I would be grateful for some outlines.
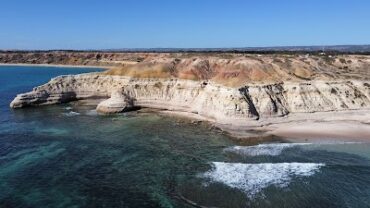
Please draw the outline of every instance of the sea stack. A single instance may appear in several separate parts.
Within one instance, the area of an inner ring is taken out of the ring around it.
[[[96,109],[98,113],[107,114],[111,114],[124,112],[129,111],[134,107],[133,103],[133,99],[132,99],[127,95],[125,94],[123,89],[121,88],[122,89],[117,89],[112,92],[110,98],[99,103]]]

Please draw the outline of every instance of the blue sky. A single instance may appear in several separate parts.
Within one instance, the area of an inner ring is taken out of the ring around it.
[[[193,47],[233,47],[266,46],[319,45],[354,44],[370,44],[370,1],[362,0],[214,0],[83,0],[1,0],[0,9],[0,49],[100,49],[123,48],[174,47],[188,48]]]

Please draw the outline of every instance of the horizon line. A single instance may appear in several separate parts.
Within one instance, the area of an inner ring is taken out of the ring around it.
[[[208,51],[212,52],[223,51],[228,52],[237,51],[241,52],[246,51],[251,51],[255,50],[262,51],[295,51],[293,50],[302,51],[323,51],[327,50],[342,51],[350,50],[350,47],[358,47],[365,49],[366,52],[370,51],[370,44],[340,44],[336,45],[295,45],[265,46],[256,46],[234,47],[181,47],[152,47],[122,48],[117,48],[95,49],[34,49],[0,49],[0,51],[35,51],[88,51],[121,52],[127,52],[133,51],[146,52],[144,51],[153,52],[159,51],[157,52],[161,52],[182,51],[186,52],[189,51],[195,51],[204,52]],[[359,51],[354,49],[352,49],[352,50]]]

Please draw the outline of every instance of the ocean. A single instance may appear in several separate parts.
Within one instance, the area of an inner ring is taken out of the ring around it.
[[[86,73],[100,70],[89,68],[68,68],[58,67],[0,66],[0,207],[202,207],[336,207],[370,207],[370,145],[366,143],[350,142],[300,143],[262,142],[249,146],[244,146],[205,122],[198,123],[184,118],[168,116],[147,110],[106,116],[96,114],[95,105],[88,102],[74,102],[66,104],[18,109],[14,110],[9,108],[9,103],[19,93],[30,91],[34,87],[47,82],[53,77],[60,75]]]

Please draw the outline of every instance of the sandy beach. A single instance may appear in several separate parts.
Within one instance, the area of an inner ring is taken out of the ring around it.
[[[213,121],[198,115],[186,112],[172,111],[159,111],[162,113],[173,116],[185,117],[189,119],[208,122],[220,128],[238,140],[243,141],[252,140],[256,138],[270,140],[275,137],[292,142],[310,142],[314,143],[329,142],[370,142],[370,127],[369,123],[370,113],[369,111],[358,111],[332,112],[313,113],[305,116],[305,118],[301,115],[291,115],[284,118],[285,122],[280,118],[267,119],[264,121],[260,121],[252,122],[247,125],[240,126],[236,125],[223,125],[217,124]]]
[[[279,127],[275,130],[271,132],[274,135],[286,138],[289,140],[296,142],[310,141],[311,142],[318,142],[343,141],[370,142],[370,125],[363,124],[352,122],[343,122],[339,121],[337,122],[311,122],[299,123],[295,124],[283,125]]]

